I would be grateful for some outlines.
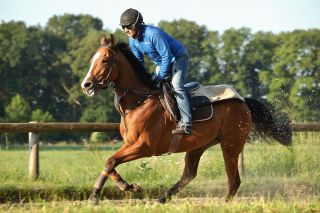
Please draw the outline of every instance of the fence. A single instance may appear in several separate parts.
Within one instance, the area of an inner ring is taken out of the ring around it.
[[[41,123],[32,122],[28,123],[0,123],[0,133],[22,133],[24,132],[29,133],[29,165],[28,169],[30,178],[34,180],[39,177],[39,133],[48,133],[71,132],[103,132],[114,131],[118,130],[119,124],[117,123]]]
[[[39,133],[48,133],[71,132],[110,132],[118,130],[120,124],[116,123],[41,123],[32,122],[28,123],[0,123],[0,133],[22,133],[24,132],[29,133],[29,176],[33,179],[37,179],[39,175]],[[320,123],[294,123],[291,124],[293,131],[300,131],[304,132],[309,131],[320,131]],[[244,174],[244,159],[242,152],[239,157],[238,166],[240,175]]]

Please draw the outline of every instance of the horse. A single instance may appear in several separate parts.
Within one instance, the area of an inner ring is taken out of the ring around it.
[[[89,96],[93,96],[100,90],[112,87],[115,95],[115,105],[121,116],[121,120],[119,129],[124,143],[112,156],[106,159],[104,167],[93,187],[92,192],[89,197],[89,202],[97,204],[99,200],[99,194],[109,176],[120,190],[141,193],[142,189],[139,185],[127,183],[115,169],[118,165],[141,158],[161,155],[167,153],[172,139],[172,131],[175,127],[175,121],[170,118],[170,113],[164,108],[159,99],[159,90],[155,88],[151,79],[151,74],[147,72],[145,68],[135,57],[131,52],[128,44],[115,42],[115,37],[111,34],[108,39],[102,35],[100,46],[92,58],[89,70],[81,84],[83,92]],[[215,115],[208,120],[194,123],[192,134],[182,137],[180,146],[176,149],[176,153],[185,152],[185,165],[183,173],[179,181],[175,184],[156,201],[164,203],[196,177],[200,158],[209,147],[220,144],[223,155],[228,182],[228,189],[226,201],[230,201],[236,193],[241,183],[238,168],[238,160],[251,131],[263,137],[273,139],[286,146],[291,146],[292,130],[289,122],[280,122],[275,119],[276,111],[259,101],[251,98],[247,98],[243,101],[232,99],[211,104]]]

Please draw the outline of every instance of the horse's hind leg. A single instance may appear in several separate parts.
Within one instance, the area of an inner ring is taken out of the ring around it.
[[[185,166],[183,174],[179,181],[171,188],[158,200],[160,203],[164,203],[171,198],[171,196],[177,193],[184,187],[193,179],[196,177],[199,162],[201,157],[203,153],[207,148],[208,147],[202,147],[202,148],[188,152],[186,153],[185,158]]]
[[[241,183],[240,176],[238,170],[238,165],[239,155],[242,151],[245,143],[246,142],[246,138],[241,138],[241,136],[239,141],[239,135],[235,134],[236,135],[230,135],[225,138],[222,138],[220,142],[222,150],[225,163],[225,167],[228,178],[228,194],[226,200],[227,201],[231,200],[232,198],[236,193]]]

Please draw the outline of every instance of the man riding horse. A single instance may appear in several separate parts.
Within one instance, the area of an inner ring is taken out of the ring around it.
[[[184,47],[177,41],[161,30],[152,26],[144,25],[141,14],[133,8],[125,11],[121,17],[121,24],[128,35],[131,49],[124,43],[116,43],[113,34],[108,39],[104,36],[101,37],[100,46],[92,58],[90,68],[81,84],[84,93],[90,96],[94,96],[100,90],[112,87],[115,97],[115,106],[121,116],[119,131],[124,141],[123,145],[113,154],[106,159],[104,167],[95,183],[89,199],[90,203],[98,203],[100,194],[105,182],[109,178],[123,191],[130,191],[136,193],[142,193],[142,188],[136,184],[126,182],[117,171],[116,167],[127,162],[147,157],[158,156],[169,152],[173,138],[181,136],[181,143],[174,149],[173,153],[185,152],[185,167],[181,178],[158,199],[159,203],[164,203],[186,186],[196,175],[201,156],[210,147],[220,144],[225,164],[225,168],[228,179],[228,191],[226,200],[230,200],[236,193],[241,183],[238,167],[238,159],[248,138],[250,132],[275,140],[284,145],[291,145],[292,131],[287,115],[281,116],[281,120],[276,119],[278,114],[277,110],[271,110],[258,100],[227,95],[233,90],[227,85],[214,85],[200,86],[189,94],[193,97],[201,97],[193,95],[203,95],[209,98],[210,102],[200,106],[210,109],[210,116],[205,119],[196,122],[197,115],[196,111],[203,112],[202,108],[195,108],[193,116],[194,121],[191,135],[191,118],[189,105],[183,85],[188,65],[188,54]],[[177,128],[161,101],[159,95],[159,91],[155,91],[152,84],[152,76],[147,72],[142,64],[144,54],[150,56],[160,68],[156,73],[155,79],[158,83],[172,75],[172,82],[176,95],[182,119]],[[171,133],[188,134],[190,135],[172,135]],[[227,96],[217,96],[217,94],[224,94]]]
[[[189,56],[185,47],[177,40],[159,28],[144,24],[142,16],[140,12],[131,8],[123,12],[120,18],[120,25],[129,38],[129,44],[132,52],[141,63],[144,64],[144,55],[147,55],[157,66],[153,79],[157,87],[160,87],[163,81],[170,81],[174,89],[174,95],[176,99],[181,118],[176,128],[172,132],[172,134],[190,135],[192,131],[192,118],[189,101],[186,92],[184,88],[184,84],[188,69]]]

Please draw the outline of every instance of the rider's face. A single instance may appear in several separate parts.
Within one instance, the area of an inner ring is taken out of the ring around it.
[[[127,26],[123,26],[125,27],[122,27],[126,34],[130,37],[135,38],[137,36],[138,32],[138,31],[137,27]]]

